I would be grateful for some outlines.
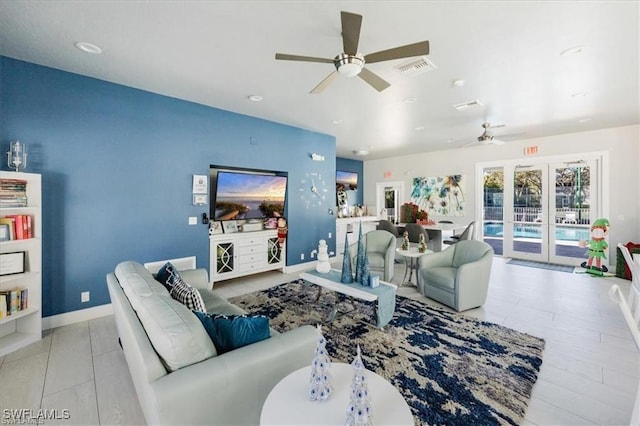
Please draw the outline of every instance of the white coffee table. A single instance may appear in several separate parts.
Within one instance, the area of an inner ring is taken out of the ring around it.
[[[331,367],[332,381],[334,392],[327,401],[310,401],[308,395],[310,387],[310,367],[304,367],[290,374],[279,382],[271,391],[265,401],[261,412],[260,425],[344,425],[347,415],[346,411],[350,398],[350,390],[353,377],[353,368],[350,364],[338,363],[332,363]],[[367,370],[367,379],[373,424],[377,426],[384,425],[414,425],[414,418],[408,405],[397,389],[382,377],[371,371]]]
[[[419,281],[419,263],[418,259],[424,255],[433,253],[433,251],[428,249],[424,252],[419,252],[418,247],[410,246],[408,250],[404,250],[400,248],[396,249],[397,253],[405,258],[406,263],[405,272],[402,285],[407,286],[413,286],[417,286]],[[413,272],[415,269],[416,275],[416,281],[415,285],[412,281]],[[406,279],[408,273],[409,275],[408,280]]]

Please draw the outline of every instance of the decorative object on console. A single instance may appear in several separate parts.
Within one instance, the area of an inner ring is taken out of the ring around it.
[[[362,360],[360,346],[357,344],[357,355],[351,364],[354,370],[353,380],[351,385],[350,402],[347,409],[347,415],[346,426],[372,426],[370,399],[368,388],[366,373],[366,369]]]
[[[7,153],[7,163],[9,168],[14,168],[16,172],[22,171],[26,168],[27,162],[27,156],[28,156],[26,144],[22,143],[19,141],[15,141],[10,143],[10,149]]]
[[[371,288],[375,288],[379,287],[380,283],[380,277],[377,275],[371,275],[369,280],[369,284]]]
[[[411,201],[431,215],[446,216],[462,216],[464,213],[464,180],[462,175],[451,175],[442,177],[415,177],[412,181]]]
[[[349,234],[345,233],[345,239],[343,257],[342,273],[341,278],[341,282],[347,284],[351,284],[353,281],[352,267],[351,262],[351,258],[349,248],[348,235]]]
[[[316,267],[316,271],[320,273],[328,273],[331,269],[331,265],[329,261],[328,251],[328,247],[325,240],[323,239],[319,241],[317,261]]]
[[[330,374],[331,361],[326,349],[326,340],[322,333],[321,326],[317,325],[318,336],[317,345],[314,352],[314,357],[311,363],[310,378],[311,387],[309,391],[309,399],[312,401],[323,401],[328,399],[332,396],[333,388],[331,381],[331,372]]]
[[[222,234],[223,232],[222,222],[218,221],[210,221],[209,224],[209,235]]]
[[[287,222],[285,218],[281,217],[277,219],[277,230],[278,242],[281,249],[284,245],[288,231]]]
[[[226,220],[222,222],[222,228],[223,226],[224,233],[234,233],[238,232],[238,228],[237,223],[235,220]]]

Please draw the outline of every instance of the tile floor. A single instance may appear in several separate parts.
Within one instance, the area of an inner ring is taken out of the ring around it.
[[[506,264],[506,259],[495,257],[488,299],[485,305],[466,314],[545,338],[546,344],[542,366],[525,419],[524,425],[628,425],[639,377],[640,358],[618,308],[608,297],[608,290],[612,284],[619,284],[627,291],[628,281],[615,278],[594,278],[590,276],[544,270]],[[50,423],[86,425],[139,425],[144,423],[124,357],[117,342],[117,334],[112,315],[46,331],[41,341],[0,359],[0,422],[7,424],[7,409],[30,408],[58,409],[61,418],[68,409],[69,418]],[[259,290],[291,280],[298,275],[270,272],[247,278],[232,280],[216,284],[216,291],[227,297]],[[413,287],[400,287],[398,294],[438,305],[422,296]],[[404,273],[404,264],[397,264],[394,282],[399,283]]]

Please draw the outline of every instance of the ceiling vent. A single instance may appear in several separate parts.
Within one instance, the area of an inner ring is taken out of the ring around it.
[[[401,73],[407,76],[412,76],[424,73],[428,71],[433,70],[438,67],[425,56],[421,56],[421,57],[414,59],[399,65],[393,68],[398,69]]]
[[[454,105],[453,106],[456,110],[461,111],[471,108],[477,107],[479,106],[483,106],[483,105],[478,99],[466,102]]]

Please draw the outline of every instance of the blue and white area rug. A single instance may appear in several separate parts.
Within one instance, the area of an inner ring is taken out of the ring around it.
[[[356,345],[360,345],[365,366],[390,381],[400,391],[411,408],[416,424],[445,425],[516,425],[522,422],[542,361],[545,340],[495,324],[479,321],[464,315],[450,313],[398,295],[394,319],[382,331],[371,326],[366,309],[340,316],[332,322],[323,325],[323,333],[327,340],[327,348],[332,361],[350,363],[356,352]],[[273,328],[279,331],[285,331],[304,324],[315,325],[325,321],[335,296],[325,291],[317,302],[318,288],[300,280],[231,299],[231,301],[249,312],[267,315]],[[348,302],[357,307],[359,303],[347,298]],[[375,407],[371,408],[375,425]]]

